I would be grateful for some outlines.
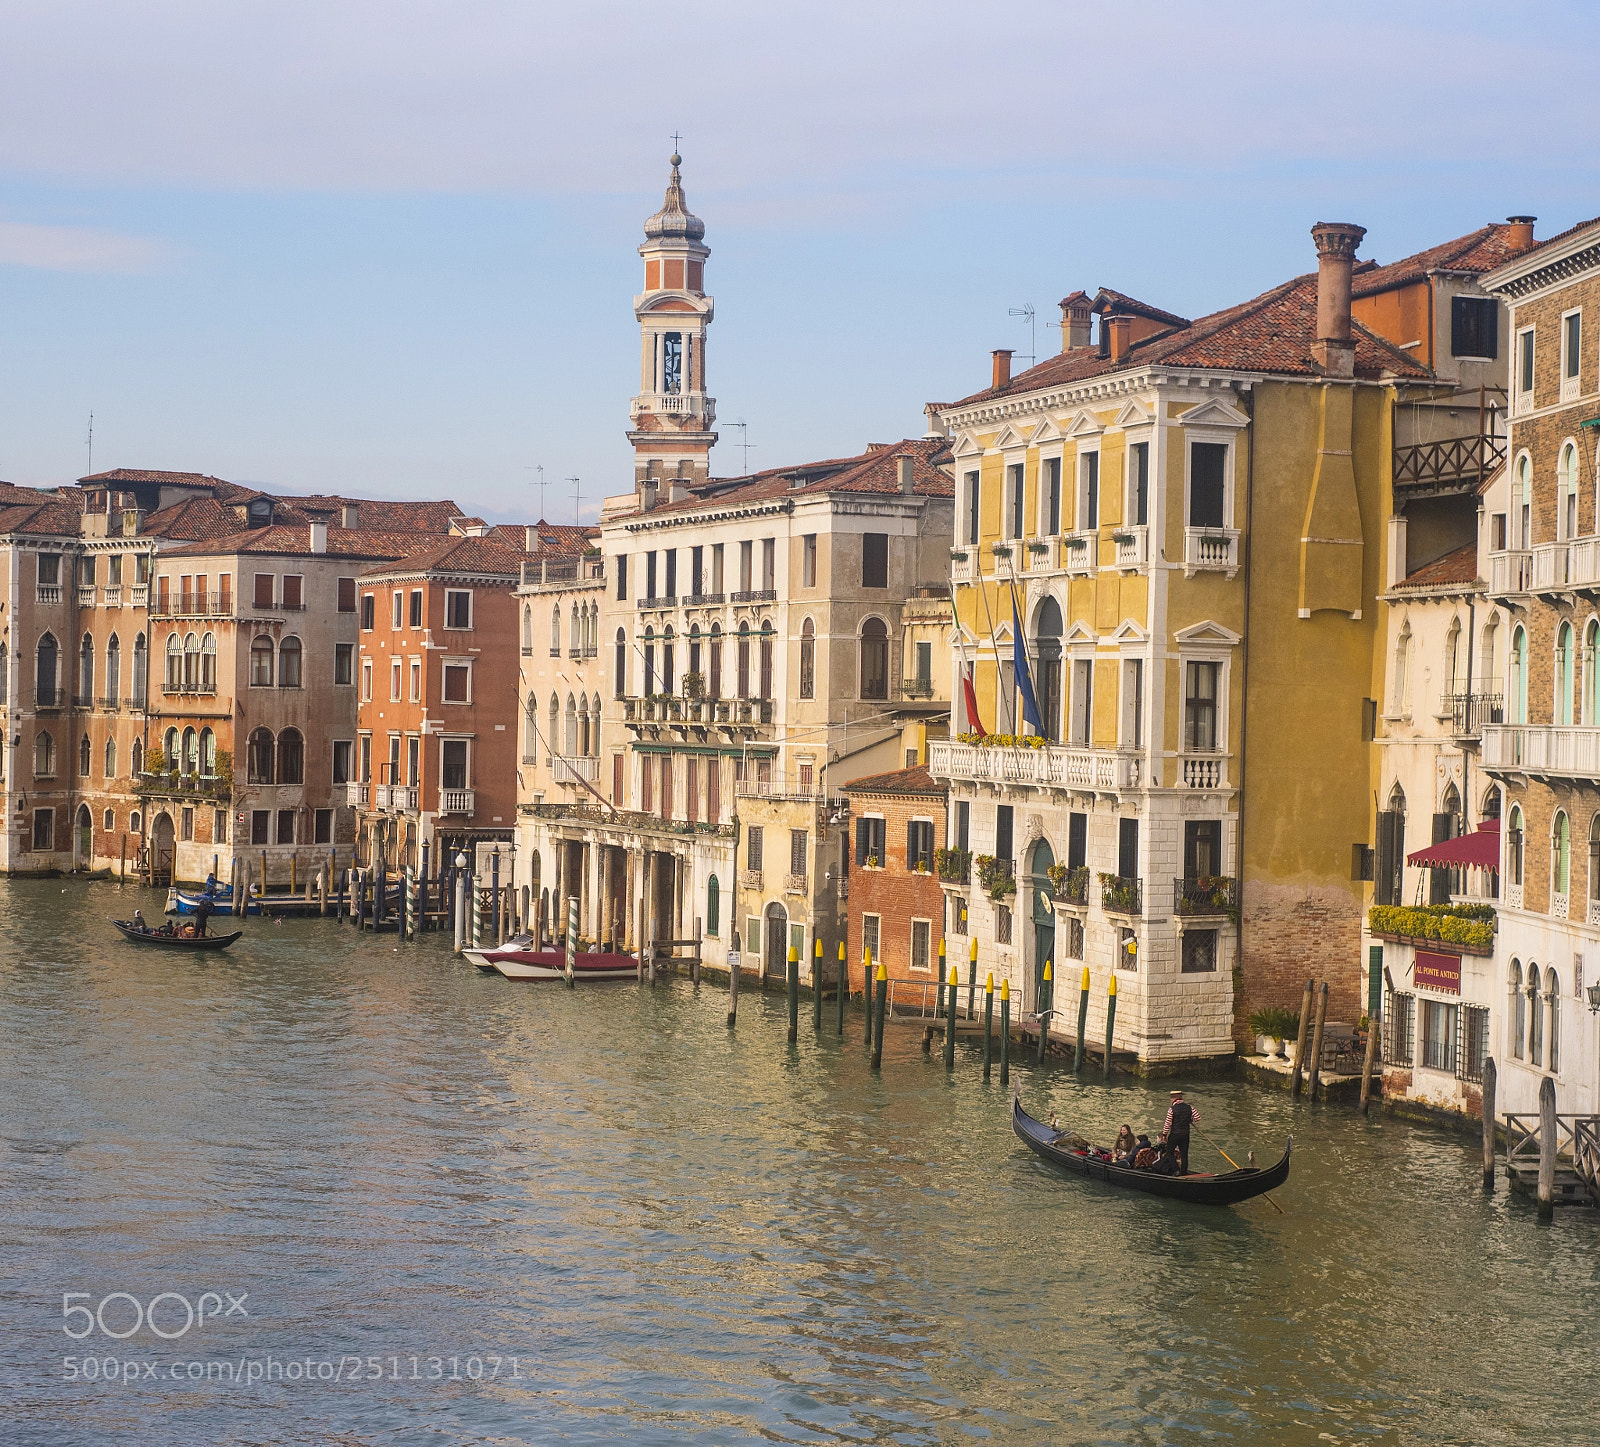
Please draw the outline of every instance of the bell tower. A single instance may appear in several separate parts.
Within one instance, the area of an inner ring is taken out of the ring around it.
[[[713,300],[703,290],[704,268],[710,249],[703,243],[705,224],[687,211],[680,175],[681,155],[674,153],[663,207],[645,222],[645,240],[638,249],[644,264],[644,288],[633,302],[641,333],[641,378],[639,391],[632,402],[628,438],[635,451],[635,483],[643,507],[685,496],[685,487],[709,481],[709,454],[718,437],[714,431],[715,401],[706,391],[706,334],[714,312]]]

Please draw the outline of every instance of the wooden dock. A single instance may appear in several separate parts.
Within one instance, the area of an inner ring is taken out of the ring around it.
[[[1600,1206],[1600,1116],[1557,1115],[1552,1205]],[[1504,1167],[1512,1190],[1537,1199],[1542,1141],[1540,1115],[1507,1113],[1503,1115],[1505,1139]]]

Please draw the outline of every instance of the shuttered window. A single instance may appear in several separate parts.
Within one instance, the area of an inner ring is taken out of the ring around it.
[[[1498,355],[1498,304],[1493,299],[1459,296],[1452,299],[1451,335],[1451,355],[1457,357],[1496,359]]]

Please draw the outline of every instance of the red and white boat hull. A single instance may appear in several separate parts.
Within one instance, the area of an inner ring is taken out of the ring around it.
[[[520,981],[560,980],[565,978],[565,953],[559,950],[541,950],[534,948],[531,941],[516,940],[495,948],[463,951],[465,957],[480,968],[499,972],[504,978]],[[631,956],[614,953],[587,952],[575,955],[573,970],[575,981],[637,979],[637,963]]]

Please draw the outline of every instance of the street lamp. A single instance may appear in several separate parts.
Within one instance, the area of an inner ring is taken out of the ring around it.
[[[1600,1013],[1600,982],[1587,987],[1586,994],[1591,1013]]]

